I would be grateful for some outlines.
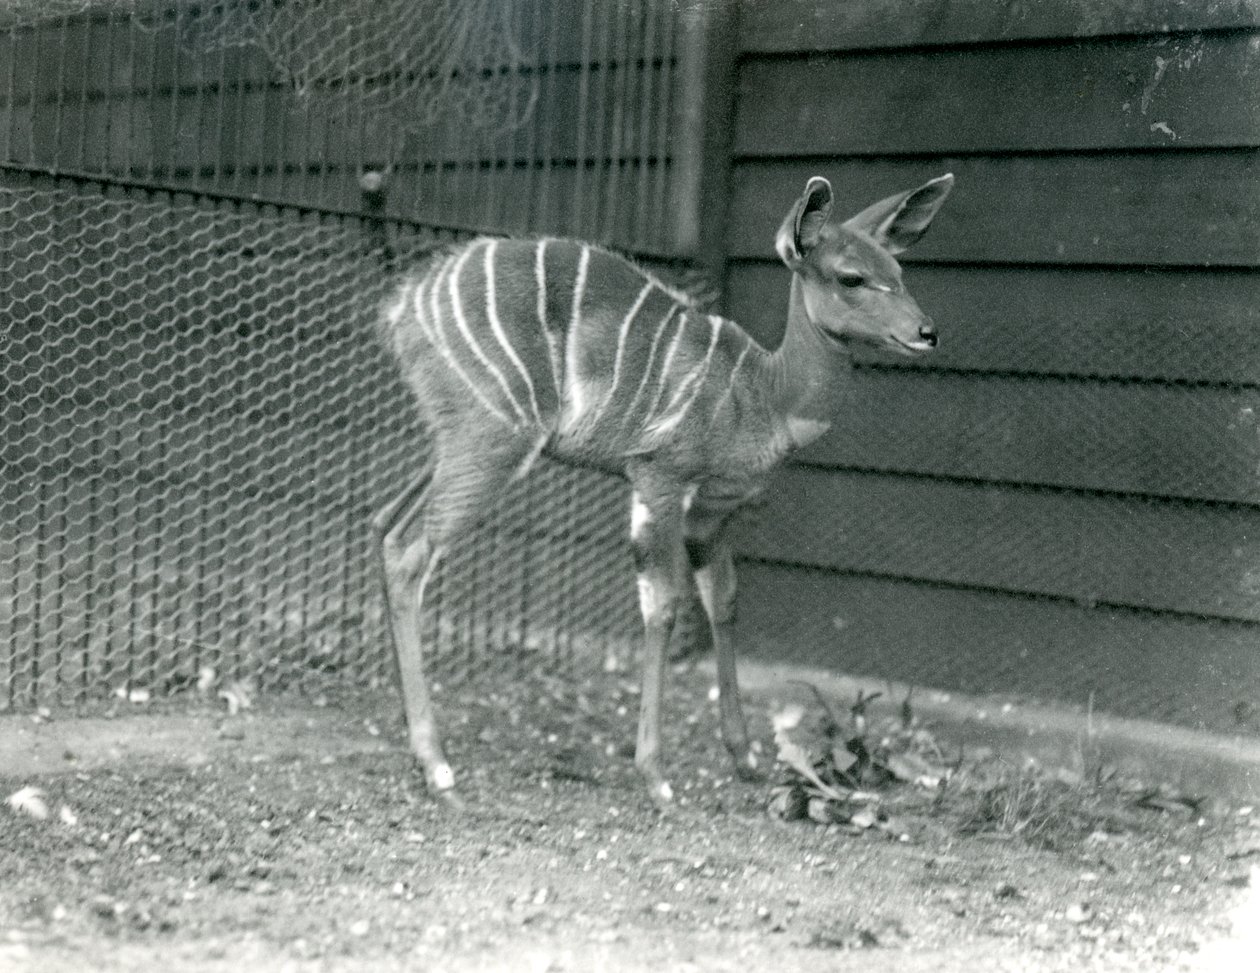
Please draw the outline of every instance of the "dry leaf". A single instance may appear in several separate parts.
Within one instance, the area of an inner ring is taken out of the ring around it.
[[[831,755],[832,763],[836,771],[840,773],[847,773],[858,761],[858,755],[849,750],[847,746],[842,744],[837,744],[831,748]]]
[[[772,816],[787,821],[799,820],[807,816],[808,806],[808,798],[802,787],[792,785],[774,788],[768,806],[768,811]]]
[[[804,708],[798,705],[794,704],[787,706],[772,717],[772,724],[776,738],[787,731],[794,729],[799,725],[804,715]]]
[[[938,787],[945,771],[912,752],[890,754],[881,762],[895,777],[904,782],[911,782],[929,789]]]

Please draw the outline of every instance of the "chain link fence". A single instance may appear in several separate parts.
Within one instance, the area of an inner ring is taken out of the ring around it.
[[[674,163],[662,150],[675,114],[677,16],[668,3],[624,3],[607,29],[597,3],[575,0],[573,18],[542,17],[539,3],[489,4],[500,31],[490,39],[465,36],[488,5],[470,0],[409,4],[241,2],[67,2],[8,5],[0,16],[0,572],[0,711],[120,696],[142,698],[245,681],[261,691],[308,690],[332,680],[371,684],[394,678],[370,514],[413,476],[428,448],[407,393],[374,336],[373,320],[390,280],[357,210],[363,170],[390,172],[389,238],[400,259],[431,240],[459,238],[478,228],[578,232],[656,253],[676,251],[663,200],[676,193]],[[600,663],[639,630],[624,535],[624,488],[618,480],[542,464],[448,560],[433,585],[426,625],[439,672],[484,665]],[[428,61],[388,40],[419,12],[435,17]],[[549,130],[570,99],[581,106],[582,145],[556,145]],[[615,78],[637,79],[629,92],[614,90]],[[481,205],[452,218],[469,197]]]

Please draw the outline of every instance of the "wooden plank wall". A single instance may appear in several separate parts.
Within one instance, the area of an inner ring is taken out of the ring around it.
[[[783,474],[762,516],[743,536],[745,629],[775,653],[905,681],[1096,702],[1114,710],[1224,729],[1255,729],[1260,702],[1260,366],[1260,6],[1164,0],[1059,0],[1013,5],[976,0],[859,0],[849,3],[751,0],[741,7],[731,201],[727,219],[728,311],[771,345],[781,333],[788,277],[771,248],[778,223],[811,174],[830,177],[847,211],[950,170],[957,187],[927,239],[904,258],[907,284],[937,321],[943,340],[938,354],[912,362],[860,352],[848,407],[833,431]]]

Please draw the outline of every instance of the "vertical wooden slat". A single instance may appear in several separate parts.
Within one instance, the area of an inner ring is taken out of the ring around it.
[[[317,203],[323,205],[337,205],[340,201],[336,199],[338,171],[334,160],[333,141],[334,133],[341,134],[348,130],[350,99],[345,93],[345,77],[337,79],[336,83],[342,85],[342,95],[336,98],[326,96],[312,102],[318,107],[323,135],[320,152]],[[342,124],[333,124],[339,109],[341,113]]]
[[[78,129],[77,150],[74,156],[76,168],[82,171],[85,167],[87,141],[89,80],[92,74],[89,65],[85,64],[80,67],[81,83],[78,95],[78,114],[77,125]],[[80,26],[84,33],[84,51],[89,54],[94,50],[93,37],[95,22],[86,21]]]
[[[241,49],[237,48],[232,61],[234,78],[230,79],[236,94],[236,107],[233,114],[234,126],[232,177],[232,189],[234,193],[242,193],[244,182],[247,135],[251,129],[255,127],[255,119],[248,114],[248,108],[254,104],[248,97],[249,92],[246,74],[246,60]],[[222,83],[227,84],[229,80],[226,76]]]
[[[576,167],[573,192],[571,230],[578,231],[584,224],[587,175],[586,169],[587,149],[587,137],[590,123],[588,114],[591,100],[591,53],[594,22],[593,0],[585,0],[582,13],[581,36],[581,62],[578,68],[578,103],[576,120],[577,138],[575,163]]]
[[[115,633],[115,610],[119,568],[121,500],[121,492],[118,480],[119,475],[117,443],[117,429],[112,430],[106,413],[107,420],[101,434],[101,464],[108,478],[103,517],[110,527],[103,535],[102,563],[106,565],[105,575],[107,582],[102,600],[104,605],[102,612],[104,621],[98,670],[101,680],[108,686],[110,676],[111,648]]]
[[[598,81],[595,94],[593,119],[595,132],[590,152],[592,168],[592,178],[588,193],[588,198],[591,208],[587,224],[590,228],[578,227],[581,233],[603,240],[607,240],[608,228],[606,224],[608,177],[608,139],[610,135],[610,111],[612,99],[617,96],[613,75],[614,38],[619,18],[605,15],[602,19],[603,30],[598,35],[598,49],[590,52],[590,56],[598,66]],[[624,3],[618,7],[624,11]]]
[[[104,143],[101,168],[107,173],[115,174],[122,168],[114,163],[113,154],[115,145],[113,135],[115,118],[118,113],[115,108],[116,98],[114,87],[114,76],[116,53],[116,38],[120,30],[117,22],[118,12],[111,7],[107,12],[105,21],[106,41],[103,59],[107,67],[104,74],[104,90],[101,110],[104,116],[103,135]]]
[[[3,151],[0,158],[14,160],[14,129],[19,113],[16,85],[16,70],[18,35],[16,19],[10,26],[7,43],[9,53],[7,76],[5,80],[4,98],[8,106],[7,123],[0,134],[3,134]]]
[[[157,126],[158,110],[157,87],[160,27],[155,26],[149,41],[150,54],[148,68],[147,97],[147,164],[143,171],[146,178],[154,178],[157,172],[159,131]]]
[[[530,51],[523,52],[527,61],[533,65],[528,70],[539,95],[534,104],[532,117],[525,123],[525,143],[521,155],[526,166],[523,176],[522,208],[519,230],[540,226],[537,195],[539,180],[538,175],[541,170],[538,149],[542,107],[542,88],[545,65],[542,53],[542,5],[537,3],[532,5],[533,15],[528,35],[539,45],[530,58]],[[513,110],[517,106],[514,99]]]
[[[643,13],[644,35],[642,52],[643,74],[643,91],[640,100],[640,112],[638,126],[637,164],[638,168],[635,213],[629,238],[636,246],[644,246],[647,242],[651,167],[649,161],[652,149],[651,132],[654,85],[657,73],[656,60],[656,43],[662,17],[667,15],[662,13],[654,3],[647,2]]]
[[[203,665],[202,646],[205,635],[203,620],[206,613],[206,576],[211,557],[207,540],[207,522],[209,498],[203,481],[199,479],[196,484],[193,514],[195,524],[192,547],[193,553],[191,568],[193,575],[191,606],[192,617],[190,626],[192,650],[192,672],[198,676]]]
[[[661,93],[660,104],[655,113],[656,129],[656,174],[651,211],[651,220],[655,230],[653,242],[664,249],[673,241],[672,223],[669,219],[669,195],[667,191],[672,171],[670,159],[670,147],[675,110],[676,78],[675,65],[677,36],[679,29],[678,18],[671,12],[665,12],[661,75]]]
[[[33,594],[31,610],[30,681],[28,700],[33,702],[39,698],[39,688],[43,633],[43,593],[46,570],[47,541],[46,536],[47,522],[47,485],[42,476],[36,476],[36,495],[35,552],[32,576]]]
[[[183,53],[180,32],[181,5],[176,2],[171,12],[173,22],[170,29],[171,37],[171,61],[169,131],[167,141],[167,158],[165,170],[167,179],[171,181],[175,180],[181,157],[180,115],[181,57]]]
[[[629,22],[632,18],[632,4],[624,1],[620,6],[615,29],[618,40],[617,50],[612,54],[608,68],[612,102],[611,107],[608,173],[603,197],[608,201],[602,236],[608,240],[618,235],[619,204],[624,130],[629,112],[628,107],[633,101],[636,72],[630,62],[630,52],[636,48]]]
[[[552,212],[552,193],[557,162],[555,140],[558,123],[556,104],[559,73],[562,68],[559,62],[559,22],[553,22],[548,29],[548,42],[546,96],[541,100],[546,112],[540,110],[533,127],[545,133],[542,164],[540,170],[541,185],[538,191],[537,225],[545,230],[551,231],[555,229],[557,221]]]
[[[94,477],[89,481],[86,496],[86,528],[82,630],[80,638],[80,681],[77,696],[80,700],[89,697],[92,683],[90,676],[93,623],[96,617],[97,549],[100,540],[98,507],[100,502],[101,477]],[[99,415],[94,411],[92,425],[93,433],[92,438],[93,446],[101,441],[101,427]]]
[[[51,142],[51,156],[46,162],[54,172],[62,167],[62,139],[64,127],[66,88],[67,49],[71,27],[71,17],[67,15],[61,18],[58,32],[60,40],[58,52],[56,74],[53,84],[55,88],[55,101],[53,135]],[[32,121],[37,117],[37,109],[32,105]]]
[[[28,141],[25,161],[29,163],[36,161],[35,121],[38,90],[38,85],[40,74],[39,65],[45,63],[42,49],[44,35],[44,31],[34,31],[33,36],[33,63],[36,67],[30,72],[28,90],[28,124],[27,129]],[[14,59],[16,62],[16,49]]]
[[[2,614],[5,624],[1,630],[3,637],[0,641],[0,654],[3,652],[7,708],[12,709],[16,706],[17,663],[19,656],[19,640],[17,624],[19,607],[18,580],[21,575],[21,532],[20,528],[14,530],[11,555],[0,574],[0,580],[7,581],[7,610]],[[4,503],[0,508],[8,513],[8,504]],[[21,522],[15,517],[15,522]]]
[[[224,129],[227,123],[227,86],[226,82],[227,64],[227,45],[220,45],[216,83],[217,93],[217,111],[214,119],[218,126],[210,133],[214,143],[214,159],[211,172],[206,178],[207,184],[216,188],[221,184],[226,165],[225,155],[227,147]]]
[[[66,643],[66,586],[68,581],[67,560],[67,547],[69,535],[69,476],[65,470],[68,464],[60,464],[64,467],[53,480],[52,498],[54,510],[48,513],[52,532],[49,573],[51,584],[49,615],[51,620],[50,629],[52,638],[51,681],[55,691],[63,687]]]

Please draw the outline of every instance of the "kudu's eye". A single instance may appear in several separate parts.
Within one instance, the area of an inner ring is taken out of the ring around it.
[[[861,274],[845,273],[839,274],[839,281],[841,285],[847,288],[855,288],[863,286],[867,281]]]

